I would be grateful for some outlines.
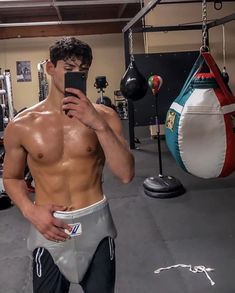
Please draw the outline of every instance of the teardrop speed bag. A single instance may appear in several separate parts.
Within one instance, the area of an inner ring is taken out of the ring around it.
[[[210,53],[206,52],[202,52],[195,63],[179,95],[172,104],[167,113],[165,128],[166,141],[169,149],[177,162],[184,170],[196,176],[203,178],[214,178],[227,176],[235,170],[235,98],[221,77],[221,73]],[[200,72],[205,61],[210,70],[210,73],[204,73]]]
[[[140,99],[144,97],[146,93],[148,88],[148,84],[147,81],[143,75],[139,72],[138,68],[137,68],[134,60],[131,60],[131,61],[121,81],[120,85],[120,89],[123,95],[126,99],[129,99],[135,101]]]

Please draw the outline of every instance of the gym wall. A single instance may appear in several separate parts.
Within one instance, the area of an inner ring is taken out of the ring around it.
[[[38,90],[39,92],[37,65],[39,62],[48,58],[48,48],[55,40],[61,37],[48,37],[46,38],[32,38],[0,40],[0,66],[3,70],[7,69],[11,69],[14,105],[17,111],[25,107],[29,107],[38,102]],[[124,42],[122,34],[108,34],[104,35],[92,35],[78,37],[82,40],[88,43],[92,48],[94,57],[92,66],[90,70],[88,81],[88,95],[92,101],[96,101],[99,96],[95,87],[94,88],[95,77],[101,75],[106,75],[109,85],[105,90],[105,95],[113,99],[115,90],[119,89],[121,79],[125,71],[124,58]],[[16,61],[31,61],[32,82],[17,82],[16,75]],[[136,53],[144,53],[143,39],[141,33],[139,36],[135,36],[134,43]]]
[[[162,32],[148,33],[145,34],[145,53],[151,53],[170,52],[187,51],[200,50],[202,36],[201,31],[189,31]],[[167,26],[200,22],[202,18],[201,13],[202,10],[201,3],[195,3],[191,4],[172,4],[158,5],[146,15],[146,25],[151,25],[155,27],[160,26]],[[235,21],[225,24],[226,44],[226,65],[230,78],[230,86],[234,93],[235,91]],[[222,70],[223,63],[222,44],[222,26],[209,29],[209,40],[211,53]],[[210,20],[221,18],[235,12],[235,3],[227,3],[223,3],[222,10],[214,10],[214,3],[207,3],[207,19]],[[145,6],[149,1],[150,0],[145,0]]]
[[[37,64],[48,57],[48,48],[51,43],[58,38],[47,37],[49,38],[32,38],[0,40],[0,68],[11,70],[14,101],[14,105],[17,111],[24,107],[28,107],[38,102],[38,85]],[[125,70],[124,65],[124,51],[123,47],[124,43],[122,34],[111,34],[107,35],[80,36],[80,38],[90,44],[93,49],[94,60],[90,72],[88,82],[88,95],[94,102],[99,96],[93,85],[96,76],[101,75],[106,75],[109,85],[105,91],[105,95],[113,99],[113,92],[119,88],[120,80]],[[145,34],[146,40],[144,50],[142,34],[133,34],[134,38],[134,53],[153,53],[198,50],[201,45],[201,31],[178,31],[180,32],[156,33],[151,33]],[[199,2],[195,4],[159,5],[152,11],[147,14],[146,19],[146,25],[161,26],[173,25],[201,21],[201,6]],[[230,76],[230,88],[235,92],[235,21],[225,24],[226,36],[226,60],[227,70]],[[209,39],[211,51],[218,64],[222,66],[222,26],[210,29]],[[16,61],[31,61],[32,82],[16,82]],[[223,9],[219,11],[215,10],[212,3],[208,3],[208,19],[213,19],[228,15],[235,11],[235,3],[223,3]]]

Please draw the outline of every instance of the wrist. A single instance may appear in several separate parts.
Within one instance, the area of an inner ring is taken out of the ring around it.
[[[25,218],[28,219],[32,216],[33,210],[34,206],[35,207],[34,203],[30,201],[31,202],[29,202],[26,204],[24,206],[21,210],[22,210],[22,213]]]
[[[102,132],[107,131],[109,127],[107,123],[103,120],[101,120],[95,125],[94,130],[97,132]]]

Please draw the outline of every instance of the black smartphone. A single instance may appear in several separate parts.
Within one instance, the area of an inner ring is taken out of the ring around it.
[[[86,73],[81,71],[82,72],[65,72],[65,79],[64,77],[65,84],[65,88],[73,88],[81,90],[86,96]],[[65,92],[65,97],[66,97],[72,94],[71,93]]]
[[[64,80],[64,84],[65,88],[73,88],[81,90],[86,96],[86,73],[84,72],[72,72],[68,71],[70,72],[65,72]],[[67,97],[67,96],[71,96],[71,93],[65,91],[65,92],[64,96]],[[65,114],[67,114],[69,110],[65,110]],[[77,98],[79,98],[78,96]]]

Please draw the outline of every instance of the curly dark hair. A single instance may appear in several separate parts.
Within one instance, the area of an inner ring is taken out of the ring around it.
[[[50,54],[50,59],[52,63],[56,66],[58,60],[62,60],[66,61],[68,59],[76,59],[81,60],[82,64],[80,65],[86,65],[90,66],[92,62],[92,51],[89,45],[74,37],[65,37],[57,41],[49,48]]]

